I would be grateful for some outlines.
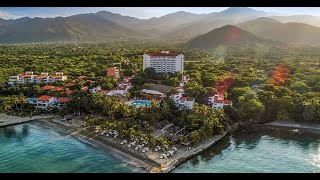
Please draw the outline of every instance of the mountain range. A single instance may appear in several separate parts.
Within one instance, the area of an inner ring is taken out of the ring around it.
[[[201,35],[198,36],[190,40],[186,43],[183,45],[186,47],[191,48],[206,49],[223,48],[235,46],[250,47],[255,47],[261,45],[271,45],[282,44],[275,41],[269,40],[261,38],[251,33],[232,25],[227,25],[213,30],[205,34]]]
[[[241,29],[250,39],[255,41],[260,38],[295,44],[319,45],[320,31],[320,18],[315,16],[278,16],[274,14],[248,8],[232,7],[220,12],[215,12],[207,14],[197,14],[181,11],[169,14],[158,18],[140,19],[134,17],[126,16],[106,11],[101,11],[96,13],[80,14],[67,17],[43,18],[32,18],[28,17],[12,20],[8,20],[0,19],[0,43],[44,42],[61,41],[96,41],[129,40],[162,40],[174,43],[188,42],[193,39],[202,37],[207,33],[223,33],[220,31],[234,29],[236,28],[226,25],[234,25]]]

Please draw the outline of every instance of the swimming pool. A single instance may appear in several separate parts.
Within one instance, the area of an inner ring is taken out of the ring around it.
[[[137,106],[151,106],[151,102],[149,101],[135,101],[131,103],[132,105]]]

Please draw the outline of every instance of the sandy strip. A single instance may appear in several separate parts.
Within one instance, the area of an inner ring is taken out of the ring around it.
[[[61,121],[61,119],[56,118],[56,119],[37,121],[31,122],[45,127],[53,129],[59,132],[59,131],[83,141],[108,152],[113,152],[113,155],[119,158],[125,162],[131,165],[138,167],[143,168],[149,172],[156,173],[166,173],[172,171],[174,168],[190,159],[195,156],[200,154],[204,151],[211,147],[219,141],[228,134],[228,132],[235,129],[238,127],[231,128],[226,132],[221,135],[215,136],[200,143],[194,148],[187,150],[187,147],[180,145],[175,145],[178,149],[177,153],[173,157],[164,159],[160,159],[159,156],[164,152],[155,152],[152,150],[146,153],[142,153],[137,151],[132,148],[128,148],[119,144],[121,138],[112,139],[112,138],[99,135],[93,132],[86,130],[79,125],[77,126],[81,121],[75,120],[67,122]]]
[[[172,157],[164,159],[160,159],[159,156],[164,152],[155,152],[150,149],[150,151],[146,153],[142,153],[131,148],[127,148],[126,145],[121,146],[120,143],[122,139],[120,138],[113,139],[113,138],[102,136],[98,134],[85,129],[81,125],[81,121],[74,119],[68,122],[62,121],[60,117],[52,115],[43,116],[23,117],[7,116],[0,113],[0,122],[2,122],[0,126],[5,126],[23,123],[33,121],[32,123],[44,127],[49,128],[76,138],[79,140],[92,145],[100,149],[108,152],[117,157],[126,163],[127,163],[136,167],[144,168],[146,171],[156,173],[164,173],[172,171],[175,167],[200,154],[206,150],[211,147],[223,138],[231,131],[237,129],[237,125],[231,128],[223,134],[212,137],[201,142],[195,147],[189,150],[186,146],[180,145],[174,145],[179,149]]]
[[[278,127],[290,129],[297,129],[309,132],[316,133],[320,134],[320,124],[306,122],[302,122],[286,121],[273,121],[273,122],[262,124],[263,126]]]
[[[25,123],[30,121],[46,119],[49,119],[57,117],[58,116],[52,115],[40,115],[29,117],[27,117],[11,116],[4,114],[0,114],[0,127],[4,127],[7,126],[20,124]]]
[[[76,138],[81,141],[89,144],[109,153],[111,152],[111,154],[126,163],[133,166],[145,169],[148,173],[154,171],[154,168],[158,169],[160,167],[156,167],[156,164],[151,163],[147,161],[142,157],[139,157],[139,155],[126,152],[122,149],[115,143],[110,143],[94,133],[85,130],[81,128],[77,128],[69,126],[62,125],[62,123],[55,123],[58,121],[48,120],[44,120],[40,121],[35,121],[31,123],[47,128],[54,129],[55,131],[63,133],[73,137]]]

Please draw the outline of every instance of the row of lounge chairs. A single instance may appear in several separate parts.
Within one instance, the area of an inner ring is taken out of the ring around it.
[[[137,145],[135,148],[135,150],[140,150],[140,149],[142,150],[140,151],[144,153],[149,151],[149,148],[144,146],[148,143],[145,141],[143,141],[142,144]],[[131,139],[134,141],[129,143],[128,142],[129,141],[125,140],[121,141],[120,144],[121,145],[127,144],[128,143],[127,148],[130,148],[135,146],[137,142],[137,139]]]
[[[167,152],[160,155],[160,159],[162,159],[173,156],[173,154],[175,154],[178,149],[175,147],[172,148],[172,149]]]
[[[136,100],[136,101],[149,102],[149,100]]]
[[[100,135],[104,135],[104,133],[106,137],[114,136],[113,137],[113,138],[117,138],[119,135],[117,131],[113,130],[112,130],[108,132],[105,130],[103,131],[102,131]]]

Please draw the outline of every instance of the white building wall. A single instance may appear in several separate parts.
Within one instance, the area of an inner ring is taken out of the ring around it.
[[[113,95],[120,94],[120,95],[125,96],[126,94],[126,90],[122,90],[116,89],[118,90],[112,90]]]
[[[49,107],[55,104],[56,102],[57,104],[57,98],[53,97],[51,98],[47,101],[37,101],[37,103],[36,108],[40,108],[44,109]]]
[[[181,72],[181,74],[184,70],[184,55],[181,54],[177,56],[176,59],[176,68],[175,66],[176,71]]]
[[[98,91],[102,90],[101,86],[96,86],[98,87],[95,87],[91,89],[89,89],[89,92],[92,93],[96,93]]]
[[[194,100],[192,101],[185,101],[185,104],[188,109],[192,109],[194,104]]]
[[[172,98],[175,103],[179,103],[179,99],[182,97],[182,93],[180,93],[173,95]]]
[[[149,67],[151,67],[150,62],[150,56],[145,54],[146,55],[143,55],[144,60],[143,61],[143,70]]]
[[[222,103],[213,103],[212,106],[212,108],[216,109],[221,108],[225,107],[224,106],[224,104]]]
[[[184,55],[181,54],[175,57],[173,56],[150,56],[146,54],[144,54],[143,57],[143,70],[147,68],[151,67],[155,69],[157,73],[168,73],[183,72],[184,68],[183,66],[184,64]]]

